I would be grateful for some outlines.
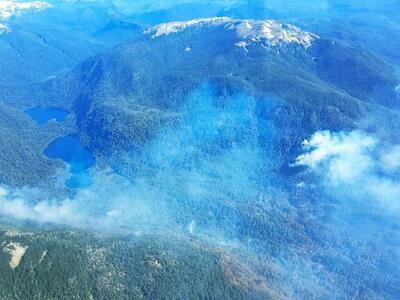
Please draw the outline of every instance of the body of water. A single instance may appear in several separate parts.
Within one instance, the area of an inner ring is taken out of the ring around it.
[[[47,108],[38,107],[30,109],[25,112],[40,125],[44,124],[53,119],[57,121],[57,122],[61,122],[62,121],[68,116],[69,112],[66,111],[58,108]]]
[[[66,136],[57,139],[48,145],[48,146],[44,153],[48,157],[52,159],[61,159],[65,161],[70,167],[71,177],[66,181],[66,185],[71,188],[80,188],[89,186],[91,183],[91,179],[89,174],[88,169],[94,166],[95,160],[92,154],[82,146],[77,136]]]

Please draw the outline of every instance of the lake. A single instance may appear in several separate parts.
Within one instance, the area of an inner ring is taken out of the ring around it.
[[[88,169],[94,166],[95,160],[92,154],[82,146],[77,136],[71,136],[73,135],[59,138],[50,143],[44,153],[48,157],[52,159],[61,159],[67,163],[70,168],[71,176],[65,183],[67,187],[72,188],[81,188],[89,186],[91,183],[91,179],[89,174]]]
[[[69,112],[62,109],[56,108],[49,108],[37,107],[24,111],[40,125],[42,125],[53,119],[57,121],[57,122],[61,122],[64,121],[67,116],[68,116]]]

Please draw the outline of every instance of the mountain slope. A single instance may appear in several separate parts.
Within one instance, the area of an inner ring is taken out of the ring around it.
[[[71,108],[76,112],[81,131],[92,150],[98,150],[92,143],[99,145],[106,142],[98,139],[94,125],[102,122],[95,118],[105,119],[103,107],[118,102],[120,112],[115,120],[115,127],[129,117],[129,110],[154,109],[167,114],[177,112],[190,93],[203,83],[212,82],[224,93],[239,90],[257,98],[271,98],[278,102],[268,116],[280,131],[278,144],[286,161],[290,161],[290,153],[310,134],[319,129],[339,130],[351,127],[371,109],[378,109],[384,113],[397,104],[395,89],[397,81],[391,69],[372,54],[367,52],[360,54],[357,49],[347,46],[346,42],[331,41],[289,25],[284,25],[271,21],[234,20],[222,17],[164,24],[149,29],[141,36],[86,61],[75,69],[70,75],[54,82],[54,87],[68,97],[57,95],[61,106]],[[112,125],[108,126],[108,137],[112,136]]]
[[[79,291],[81,298],[92,296],[162,298],[256,298],[323,299],[380,298],[395,299],[399,293],[399,268],[398,241],[392,238],[399,227],[397,219],[376,213],[372,202],[338,198],[318,186],[323,177],[311,181],[302,166],[294,165],[305,139],[319,130],[345,131],[357,128],[372,132],[383,127],[398,141],[399,117],[395,92],[396,80],[391,68],[368,51],[362,53],[347,40],[325,38],[323,33],[310,33],[293,26],[271,21],[237,20],[221,17],[157,25],[112,49],[88,59],[67,74],[41,82],[34,93],[29,94],[32,105],[54,106],[66,109],[76,116],[77,124],[66,126],[68,130],[75,130],[81,140],[96,156],[97,171],[104,168],[106,174],[90,187],[71,191],[67,200],[33,203],[5,190],[0,195],[3,205],[18,203],[25,213],[21,218],[9,208],[9,212],[15,219],[46,221],[99,230],[134,233],[135,237],[97,238],[62,232],[11,236],[7,232],[1,237],[5,247],[2,257],[4,297],[24,297],[26,289],[50,298]],[[29,135],[36,127],[21,115],[22,111],[14,109],[11,114],[8,102],[3,110],[6,115],[19,115],[15,119],[7,120],[4,131],[32,145],[37,137]],[[17,269],[10,269],[10,254],[26,249]],[[36,157],[50,137],[43,133],[31,156]],[[43,273],[57,280],[36,285],[36,281]],[[11,122],[29,129],[26,137]],[[7,175],[19,171],[8,164]],[[21,291],[13,289],[15,282],[26,288]],[[72,255],[63,260],[57,255],[64,252]],[[24,169],[35,163],[35,159],[29,159]]]
[[[205,249],[192,242],[176,239],[141,237],[125,237],[115,238],[65,230],[51,231],[21,231],[4,227],[0,232],[1,249],[0,254],[0,268],[3,275],[0,280],[0,298],[5,299],[111,299],[155,299],[196,297],[205,298],[246,299],[252,298],[257,299],[267,297],[275,291],[260,288],[258,294],[252,293],[238,285],[234,277],[230,277],[223,262],[227,258],[225,253],[210,249]],[[17,253],[6,249],[21,249],[25,249],[16,265],[10,266],[10,261]],[[238,278],[236,280],[247,280]]]

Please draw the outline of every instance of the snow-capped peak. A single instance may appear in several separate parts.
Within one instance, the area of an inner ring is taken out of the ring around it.
[[[270,20],[237,20],[226,17],[216,17],[214,18],[209,18],[190,20],[192,21],[166,23],[155,26],[147,30],[145,33],[152,34],[152,38],[157,38],[164,35],[181,32],[188,28],[197,28],[219,26],[224,26],[224,28],[235,32],[238,40],[235,46],[243,47],[245,48],[250,45],[256,43],[260,43],[265,46],[270,47],[278,47],[287,44],[295,44],[307,48],[311,46],[313,41],[319,38],[317,35],[303,31],[295,26],[282,24],[276,21]]]
[[[167,35],[171,33],[175,33],[183,31],[188,28],[191,27],[214,26],[215,26],[227,23],[232,20],[227,17],[215,17],[213,18],[206,18],[180,22],[173,22],[160,24],[153,27],[147,30],[146,33],[152,33],[153,38],[159,37],[163,35]]]
[[[20,14],[21,12],[29,10],[38,11],[48,8],[52,7],[52,5],[46,2],[37,1],[29,2],[22,2],[11,0],[0,0],[0,18],[3,19],[7,19],[11,17],[12,16]]]
[[[25,11],[32,11],[36,12],[53,7],[50,3],[38,1],[26,2],[21,2],[13,0],[0,0],[0,20],[6,20],[13,16],[18,15]],[[2,33],[11,31],[10,27],[6,24],[0,22],[0,34]]]

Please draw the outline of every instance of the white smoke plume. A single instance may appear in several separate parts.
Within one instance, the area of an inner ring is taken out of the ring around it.
[[[326,188],[337,191],[341,197],[347,195],[353,198],[368,201],[372,201],[377,205],[385,209],[396,212],[400,212],[400,182],[399,178],[400,170],[400,145],[388,145],[377,137],[373,136],[361,131],[343,132],[334,133],[327,131],[315,133],[309,140],[304,141],[303,146],[304,153],[297,157],[296,166],[307,166],[317,177]]]

